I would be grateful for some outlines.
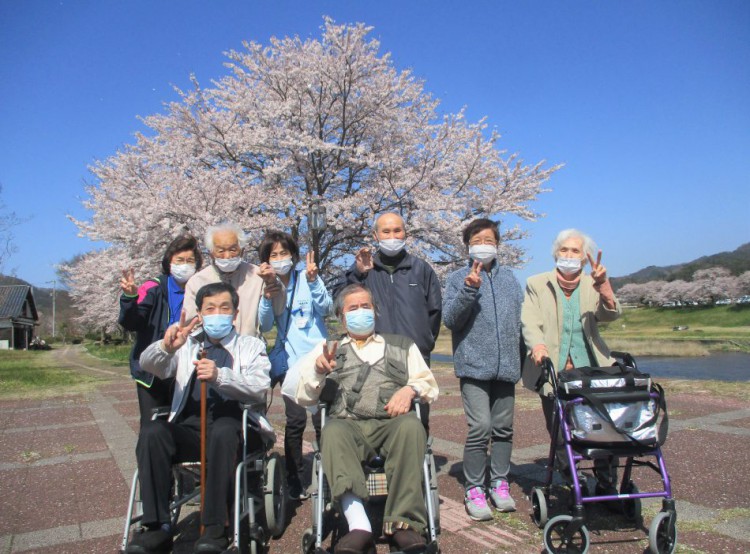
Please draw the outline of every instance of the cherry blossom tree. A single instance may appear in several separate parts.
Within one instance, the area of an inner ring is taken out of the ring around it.
[[[363,24],[339,25],[326,18],[321,39],[273,38],[267,46],[247,41],[243,50],[227,53],[230,73],[206,89],[194,79],[191,91],[178,91],[180,100],[167,105],[166,112],[142,119],[151,132],[137,135],[135,143],[91,167],[97,181],[89,187],[85,206],[93,213],[89,220],[73,220],[83,236],[108,243],[126,253],[127,263],[143,270],[140,279],[152,272],[165,246],[177,233],[188,232],[202,239],[206,227],[222,220],[236,220],[257,241],[267,228],[287,229],[304,247],[312,248],[323,272],[329,279],[350,262],[353,252],[369,243],[374,214],[397,210],[407,221],[410,251],[433,259],[441,275],[466,258],[459,231],[469,219],[482,216],[531,220],[539,216],[530,206],[558,166],[544,168],[544,161],[527,166],[518,156],[499,149],[499,133],[490,129],[485,119],[469,123],[464,112],[443,113],[420,79],[407,70],[397,70],[389,54],[380,54],[378,41],[368,37],[371,29]],[[524,252],[515,242],[526,233],[516,224],[502,226],[501,260],[510,265],[520,265]],[[315,203],[326,207],[329,224],[323,233],[311,233],[308,216]]]
[[[64,287],[68,288],[73,302],[78,309],[79,314],[74,321],[82,327],[105,334],[118,330],[117,320],[119,311],[119,279],[121,275],[121,268],[127,267],[134,261],[124,249],[112,247],[106,249],[94,251],[76,257],[68,263],[61,265],[56,269]],[[145,267],[137,268],[144,274]]]
[[[700,302],[707,303],[713,303],[718,299],[733,298],[739,296],[741,288],[738,278],[732,275],[728,269],[721,267],[715,267],[696,271],[693,275],[694,291],[693,299]]]
[[[737,279],[738,281],[738,285],[740,289],[740,293],[745,295],[750,294],[750,271],[746,271],[739,275]]]

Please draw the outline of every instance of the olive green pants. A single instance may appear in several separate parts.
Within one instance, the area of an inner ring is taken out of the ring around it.
[[[426,435],[422,423],[412,412],[390,419],[371,420],[327,419],[322,432],[321,445],[323,466],[335,503],[339,502],[343,494],[350,492],[365,501],[369,498],[362,463],[369,461],[378,453],[385,458],[385,469],[389,493],[385,502],[384,523],[406,523],[419,533],[423,533],[428,523],[423,490],[422,466],[426,447]]]

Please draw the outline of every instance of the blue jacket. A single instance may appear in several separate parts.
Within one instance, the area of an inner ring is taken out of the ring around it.
[[[288,307],[278,316],[274,317],[272,302],[264,297],[260,301],[258,310],[261,332],[269,332],[276,323],[278,332],[274,350],[283,344],[288,356],[288,367],[292,366],[298,359],[311,350],[327,337],[327,332],[324,318],[331,312],[332,300],[320,276],[312,283],[308,283],[304,269],[293,269],[286,292],[287,304],[294,294],[291,309],[291,321],[288,321],[290,311]],[[281,340],[286,329],[287,341]]]
[[[460,378],[465,377],[481,380],[496,380],[516,383],[520,377],[521,361],[519,348],[520,340],[520,316],[523,297],[522,288],[510,269],[494,262],[490,272],[481,271],[482,280],[479,289],[464,285],[464,280],[471,269],[471,264],[450,274],[447,281],[443,305],[443,321],[452,332],[455,375]]]

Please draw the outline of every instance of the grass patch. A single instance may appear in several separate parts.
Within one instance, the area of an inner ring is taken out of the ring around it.
[[[105,360],[116,366],[129,365],[129,356],[132,349],[132,344],[122,344],[116,345],[112,344],[104,345],[95,343],[85,344],[86,351],[93,356],[100,359]]]
[[[612,350],[623,352],[637,352],[639,356],[706,356],[710,354],[709,349],[699,342],[695,341],[658,340],[648,339],[626,338],[606,335],[607,346]]]
[[[37,396],[41,393],[54,393],[59,395],[61,391],[67,392],[81,392],[81,385],[88,385],[97,381],[96,377],[81,374],[71,369],[58,367],[51,352],[21,351],[7,351],[0,354],[0,397],[21,397],[31,395]]]
[[[711,380],[700,380],[670,379],[660,383],[665,388],[667,395],[667,401],[670,394],[685,393],[696,395],[704,395],[712,397],[729,398],[735,398],[744,401],[750,401],[750,383],[746,382],[733,382],[729,385],[727,382]]]
[[[665,338],[680,340],[696,339],[725,340],[750,340],[750,306],[705,306],[707,307],[664,308],[644,308],[625,309],[621,317],[612,323],[600,325],[606,339],[617,337]],[[689,327],[682,331],[672,331],[677,326]]]

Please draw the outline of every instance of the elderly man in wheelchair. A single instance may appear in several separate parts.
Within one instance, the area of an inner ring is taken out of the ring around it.
[[[145,532],[136,535],[127,547],[127,553],[151,553],[170,552],[173,544],[170,509],[171,468],[174,463],[199,460],[200,452],[200,381],[208,383],[207,404],[207,476],[202,522],[204,530],[194,547],[197,553],[223,552],[227,545],[228,505],[232,497],[234,474],[243,437],[241,404],[262,401],[270,385],[270,365],[263,342],[252,336],[238,336],[233,325],[239,302],[236,290],[230,284],[214,283],[201,287],[196,296],[198,316],[186,323],[184,310],[179,323],[168,328],[163,339],[149,346],[140,357],[141,368],[162,378],[175,376],[175,388],[168,420],[155,419],[142,426],[136,449]],[[199,321],[204,329],[200,332],[192,332]]]
[[[372,528],[364,506],[369,496],[363,465],[378,454],[385,458],[384,468],[390,493],[386,498],[383,531],[394,549],[401,552],[422,552],[426,545],[425,535],[428,519],[423,488],[423,462],[426,450],[426,435],[420,419],[409,413],[415,398],[423,402],[433,402],[438,396],[438,384],[415,344],[407,337],[374,334],[375,308],[372,296],[367,288],[357,283],[343,288],[336,300],[335,309],[347,334],[340,342],[323,342],[296,364],[299,378],[294,396],[300,405],[313,406],[318,402],[322,389],[331,389],[326,383],[337,383],[321,438],[322,466],[330,487],[334,503],[346,519],[349,532],[339,539],[334,548],[334,554],[375,553],[376,549]]]

